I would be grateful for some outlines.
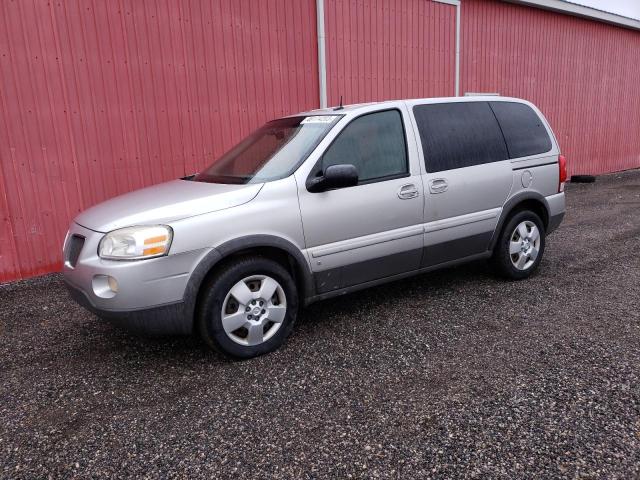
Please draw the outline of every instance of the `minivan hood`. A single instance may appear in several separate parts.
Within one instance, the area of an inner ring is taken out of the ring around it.
[[[138,190],[113,198],[89,208],[76,217],[75,222],[82,226],[98,232],[108,232],[119,228],[136,225],[163,224],[189,217],[204,214],[240,205],[254,199],[264,184],[219,184],[181,180],[175,180]]]

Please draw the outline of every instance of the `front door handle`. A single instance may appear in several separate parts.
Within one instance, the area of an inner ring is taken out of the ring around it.
[[[417,188],[414,184],[406,184],[401,186],[398,192],[398,197],[401,199],[411,199],[416,197],[420,194]]]
[[[439,179],[433,179],[429,181],[429,188],[430,192],[435,194],[437,193],[441,193],[445,192],[448,188],[448,184],[447,180],[442,178],[437,178]]]

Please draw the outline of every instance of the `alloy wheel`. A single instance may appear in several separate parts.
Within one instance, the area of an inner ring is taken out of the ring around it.
[[[529,269],[535,262],[540,250],[541,242],[541,236],[538,228],[533,221],[525,220],[517,225],[510,238],[509,249],[509,253],[512,264],[517,269],[523,271]]]
[[[282,325],[286,315],[287,306],[285,293],[281,285],[273,278],[263,275],[254,275],[245,278],[236,283],[227,294],[222,306],[221,318],[224,331],[231,340],[241,345],[248,346],[254,346],[263,343],[272,338]]]

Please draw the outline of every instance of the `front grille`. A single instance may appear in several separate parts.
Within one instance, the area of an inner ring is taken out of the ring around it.
[[[72,234],[69,238],[65,250],[65,263],[71,267],[75,267],[85,241],[85,237],[76,234]]]

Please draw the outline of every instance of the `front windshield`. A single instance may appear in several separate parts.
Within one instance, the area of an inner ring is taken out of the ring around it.
[[[316,116],[300,116],[283,118],[269,122],[247,137],[195,177],[194,181],[217,183],[238,184],[267,182],[283,178],[291,174],[306,158],[335,124],[340,117],[339,115],[320,115]]]

